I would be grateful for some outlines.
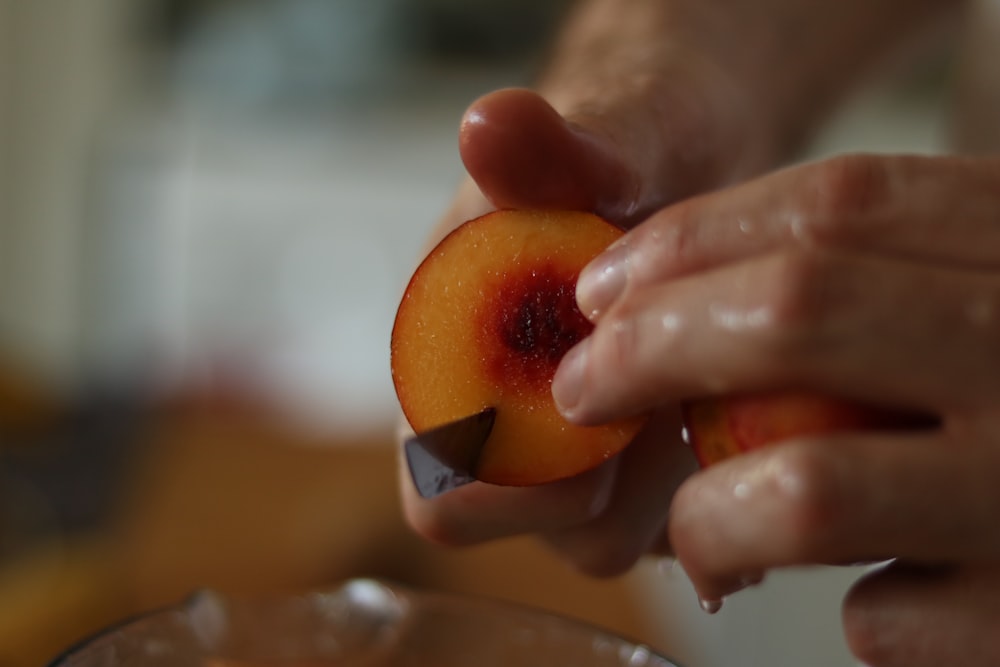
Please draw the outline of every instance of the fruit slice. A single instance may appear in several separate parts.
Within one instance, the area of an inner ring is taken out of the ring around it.
[[[419,266],[405,291],[394,325],[391,344],[393,381],[405,416],[417,434],[495,407],[495,425],[473,466],[473,476],[481,481],[505,485],[533,485],[569,477],[595,467],[621,450],[635,434],[642,421],[633,420],[594,427],[579,427],[564,420],[554,405],[549,385],[562,355],[591,332],[592,324],[580,313],[575,300],[575,283],[582,268],[623,233],[598,217],[581,212],[503,211],[491,213],[463,224],[446,237]]]
[[[796,437],[854,431],[908,429],[928,426],[933,421],[924,416],[902,411],[870,406],[851,401],[811,393],[787,391],[734,396],[693,401],[683,406],[685,436],[703,467],[740,453],[763,447]]]

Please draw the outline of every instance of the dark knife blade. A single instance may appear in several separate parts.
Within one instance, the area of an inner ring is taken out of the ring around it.
[[[430,498],[475,481],[474,472],[481,452],[492,430],[496,415],[496,408],[488,408],[483,411],[413,436],[404,442],[404,451],[412,479],[417,490],[422,497]]]

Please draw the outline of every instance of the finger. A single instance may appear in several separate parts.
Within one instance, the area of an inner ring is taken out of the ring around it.
[[[600,515],[587,522],[545,533],[542,538],[557,552],[583,572],[596,576],[610,576],[623,573],[633,566],[640,557],[654,549],[661,550],[668,548],[665,542],[667,517],[673,494],[686,477],[696,470],[696,462],[689,448],[680,441],[680,417],[676,410],[667,410],[652,416],[635,440],[622,452],[613,491],[606,507]]]
[[[670,541],[698,591],[706,599],[718,599],[740,588],[740,582],[772,568],[823,563],[867,562],[896,558],[925,563],[980,560],[1000,558],[1000,535],[995,518],[1000,510],[1000,490],[993,474],[1000,464],[997,448],[982,441],[964,440],[949,432],[914,434],[853,435],[802,440],[748,453],[708,468],[686,482],[676,494],[670,519]]]
[[[561,208],[595,211],[620,219],[634,206],[639,176],[626,162],[626,157],[613,143],[568,122],[538,94],[522,89],[508,89],[489,94],[475,102],[464,115],[460,130],[460,152],[467,170],[487,198],[498,208]]]
[[[859,659],[872,667],[977,667],[1000,664],[1000,635],[995,631],[1000,625],[1000,568],[996,564],[928,569],[895,564],[864,578],[852,588],[845,601],[843,612],[845,633],[850,648]]]
[[[690,72],[680,70],[669,77],[641,77],[645,85],[628,85],[618,76],[612,88],[595,84],[593,75],[578,84],[563,84],[550,96],[557,101],[555,107],[539,94],[525,89],[506,89],[489,93],[473,103],[465,113],[459,131],[460,155],[472,179],[463,182],[452,204],[431,238],[435,243],[459,224],[496,208],[555,208],[592,211],[618,224],[634,223],[668,202],[730,180],[735,161],[712,158],[712,164],[727,165],[725,174],[708,164],[709,157],[695,158],[684,142],[707,146],[722,129],[710,123],[694,89],[711,89],[710,76],[703,73],[699,86]],[[723,143],[728,155],[736,142]],[[677,98],[668,105],[664,98]]]
[[[610,498],[618,459],[614,459],[598,468],[568,479],[532,487],[502,487],[475,482],[431,499],[422,498],[415,489],[406,470],[405,461],[400,460],[400,485],[405,517],[415,531],[431,541],[452,546],[469,545],[509,536],[532,533],[585,523],[604,512]]]
[[[662,281],[789,246],[862,249],[866,252],[981,268],[1000,266],[1000,225],[996,224],[1000,203],[1000,160],[945,157],[851,155],[783,170],[717,194],[700,196],[663,210],[638,226],[580,274],[577,297],[582,310],[593,317],[606,310],[620,294]]]
[[[486,197],[498,208],[562,208],[591,211],[621,225],[635,222],[667,203],[732,180],[733,163],[724,159],[733,149],[714,141],[720,129],[709,125],[690,75],[643,79],[643,85],[626,85],[620,78],[617,85],[599,91],[591,87],[576,94],[561,94],[558,110],[537,93],[522,89],[507,89],[488,94],[470,105],[460,127],[460,151],[465,167]],[[692,150],[687,144],[713,147],[713,151]]]
[[[553,380],[552,392],[565,417],[580,424],[598,423],[698,395],[801,386],[835,395],[931,412],[987,407],[996,401],[995,379],[1000,371],[995,346],[1000,325],[1000,278],[993,274],[955,271],[886,258],[817,251],[768,255],[628,294],[598,322],[592,334],[564,357]]]

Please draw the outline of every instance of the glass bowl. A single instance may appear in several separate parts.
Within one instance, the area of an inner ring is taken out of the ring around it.
[[[471,597],[421,591],[377,580],[353,579],[334,589],[270,599],[235,599],[212,592],[198,593],[183,604],[128,621],[80,644],[52,662],[49,667],[493,667],[678,667],[649,648],[583,623],[514,604]]]

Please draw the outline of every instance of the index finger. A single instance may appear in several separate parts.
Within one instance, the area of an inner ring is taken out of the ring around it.
[[[1000,160],[979,158],[849,155],[779,171],[724,191],[699,196],[659,211],[614,244],[581,273],[576,294],[582,312],[593,319],[605,312],[619,294],[794,245],[861,251],[973,268],[1000,267],[1000,225],[995,224],[1000,207]]]

